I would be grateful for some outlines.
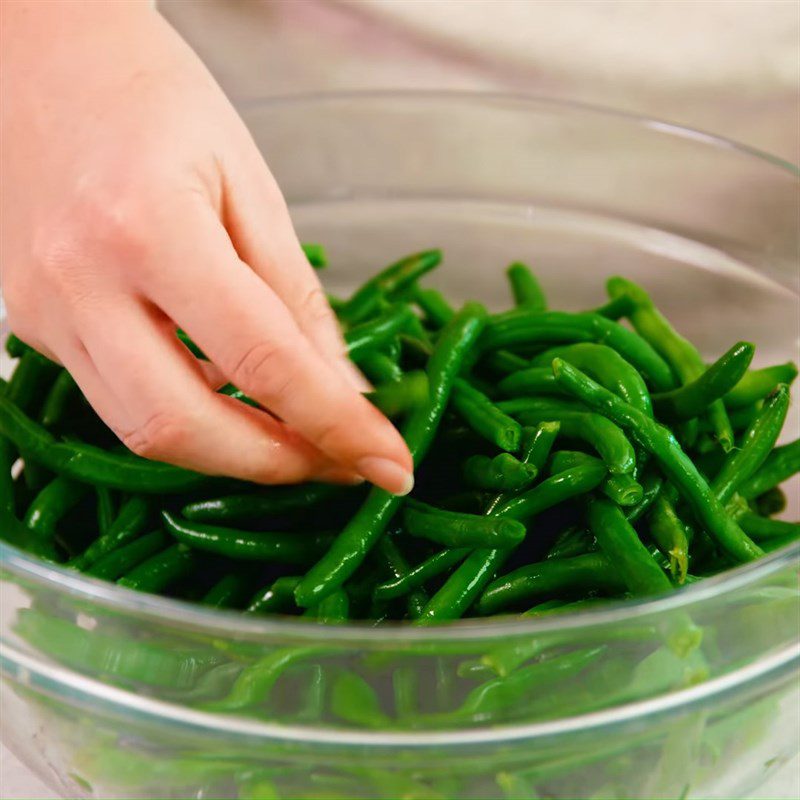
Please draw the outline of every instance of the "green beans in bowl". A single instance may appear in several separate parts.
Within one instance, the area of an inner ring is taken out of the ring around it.
[[[401,187],[405,174],[348,149],[352,198],[329,197],[344,144],[322,126],[312,152],[327,153],[333,172],[323,180],[303,170],[281,177],[300,230],[327,246],[307,245],[308,258],[324,273],[354,361],[375,385],[370,397],[400,427],[416,460],[417,485],[408,499],[371,487],[263,487],[204,476],[122,453],[66,373],[9,335],[5,348],[16,361],[0,398],[0,527],[4,568],[3,702],[20,729],[3,728],[15,750],[35,726],[46,728],[63,791],[107,796],[360,797],[634,797],[736,792],[759,781],[764,764],[791,752],[791,736],[777,745],[774,724],[793,709],[785,694],[797,675],[797,527],[791,478],[800,468],[790,386],[797,375],[782,327],[728,311],[743,299],[792,325],[798,300],[776,275],[704,266],[718,220],[712,213],[690,237],[663,217],[661,239],[652,247],[659,204],[623,212],[609,193],[605,223],[583,209],[569,174],[556,200],[535,185],[521,201],[509,171],[502,204],[477,175],[462,179],[455,201],[421,181],[411,201]],[[621,131],[665,158],[731,160],[730,170],[766,170],[780,197],[788,172],[752,154],[603,112],[511,99],[399,95],[287,102],[254,109],[251,124],[269,156],[313,108],[334,132],[339,114],[366,126],[387,149],[409,116],[430,124],[419,157],[432,159],[427,179],[451,187],[459,150],[468,146],[438,118],[445,109],[480,137],[513,120],[559,154],[552,131],[580,138],[586,125],[610,147]],[[605,283],[587,255],[605,265],[611,252],[620,266]],[[399,233],[412,218],[414,253],[402,256]],[[747,266],[757,265],[760,239],[749,232]],[[653,271],[667,248],[677,274]],[[675,284],[690,277],[693,289],[676,303]],[[374,187],[390,187],[383,202],[368,200]],[[220,390],[251,403],[234,385]],[[734,237],[724,257],[738,256]],[[27,751],[41,765],[45,750]]]

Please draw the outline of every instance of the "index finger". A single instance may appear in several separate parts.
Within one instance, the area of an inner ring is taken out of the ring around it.
[[[142,287],[155,303],[184,329],[233,384],[258,401],[335,461],[394,494],[406,494],[413,485],[413,461],[400,433],[316,349],[302,331],[281,299],[238,257],[226,232],[209,207],[198,202],[164,222],[170,227],[161,240],[167,244],[167,253],[159,253],[159,267],[150,272],[148,285]]]

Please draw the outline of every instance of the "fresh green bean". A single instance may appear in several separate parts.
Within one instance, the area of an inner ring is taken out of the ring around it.
[[[453,386],[452,401],[453,408],[474,431],[503,450],[513,452],[519,450],[521,433],[521,424],[498,409],[489,398],[462,379],[456,379]]]
[[[528,487],[536,478],[538,471],[533,465],[522,462],[509,453],[502,453],[492,458],[481,455],[470,456],[465,462],[463,469],[464,477],[467,483],[480,489],[493,490],[520,490]]]
[[[426,401],[428,393],[428,381],[426,373],[419,371],[405,373],[400,379],[380,384],[375,390],[365,396],[388,417],[394,417],[407,412]]]
[[[657,417],[663,420],[688,420],[699,416],[708,410],[709,406],[723,397],[740,381],[752,359],[755,349],[751,343],[739,342],[696,378],[677,389],[654,396],[653,402]]]
[[[636,369],[632,366],[617,352],[607,345],[585,342],[576,344],[550,348],[532,360],[532,366],[551,367],[553,358],[562,358],[592,377],[599,383],[639,410],[652,416],[653,411],[650,395],[644,380]]]
[[[306,565],[313,562],[332,540],[332,535],[327,533],[305,533],[265,531],[254,532],[189,521],[173,515],[166,511],[162,511],[162,519],[168,533],[188,547],[237,559],[264,561],[292,565]]]
[[[232,495],[198,501],[185,505],[180,513],[187,519],[196,522],[233,522],[257,520],[313,507],[346,494],[348,489],[330,484],[309,483],[295,486],[277,486],[265,487],[259,492],[247,494]]]
[[[118,455],[87,444],[57,441],[51,434],[28,417],[7,396],[0,396],[0,433],[12,441],[24,456],[67,478],[126,491],[165,494],[185,491],[202,486],[208,482],[209,477],[160,462],[151,461],[132,455]]]
[[[382,315],[374,319],[351,328],[345,334],[345,340],[348,350],[349,357],[356,363],[366,354],[382,349],[397,337],[400,332],[406,329],[415,315],[412,308],[404,303],[390,309]]]
[[[485,311],[479,304],[467,304],[442,331],[428,365],[429,397],[425,404],[417,407],[408,418],[404,427],[404,437],[416,464],[420,463],[429,449],[448,403],[454,380],[485,324]],[[378,540],[401,503],[400,498],[376,487],[371,490],[364,504],[334,542],[331,548],[319,562],[311,568],[296,589],[296,597],[299,605],[306,607],[314,604],[344,583],[363,561],[366,555]]]
[[[556,421],[560,423],[560,436],[587,442],[598,452],[610,472],[617,474],[624,474],[633,472],[636,466],[636,456],[632,445],[620,427],[601,414],[594,413],[571,401],[563,399],[521,398],[498,403],[499,408],[509,414],[514,416],[525,425],[537,424],[544,421]]]
[[[69,372],[62,370],[55,379],[45,399],[40,416],[41,424],[46,428],[52,428],[61,423],[68,409],[70,402],[78,395],[79,391],[77,384]]]
[[[294,590],[302,578],[294,576],[284,576],[276,579],[268,588],[259,590],[246,607],[247,613],[285,613],[295,608]]]
[[[509,281],[516,306],[539,312],[547,311],[547,303],[545,295],[537,278],[528,266],[520,262],[515,262],[508,267],[506,273]]]
[[[748,371],[734,387],[724,397],[725,405],[730,409],[739,409],[753,404],[763,399],[776,390],[780,384],[791,385],[797,376],[799,368],[792,362],[785,363],[755,370]]]
[[[488,586],[481,596],[475,609],[482,615],[493,614],[511,607],[517,607],[536,598],[578,591],[585,593],[600,591],[614,595],[624,591],[626,587],[621,575],[614,569],[607,556],[601,553],[589,553],[569,558],[551,559],[526,565],[498,578]]]
[[[519,309],[491,317],[479,345],[485,351],[527,344],[594,342],[607,345],[615,350],[653,385],[658,392],[673,388],[674,382],[669,366],[650,344],[641,337],[605,317],[590,313],[534,312],[527,309]]]
[[[404,579],[408,581],[412,570],[409,564],[397,544],[393,536],[385,535],[380,540],[377,547],[384,558],[394,578],[395,583]],[[407,605],[409,616],[413,619],[419,616],[428,600],[427,593],[422,589],[417,589],[409,593]],[[384,598],[379,591],[380,586],[373,590],[373,601],[377,603],[381,602],[385,599],[393,599],[388,597]]]
[[[617,397],[565,362],[555,359],[553,366],[555,375],[568,392],[599,412],[606,414],[609,418],[631,433],[641,446],[656,458],[664,472],[689,504],[697,517],[722,548],[739,562],[753,560],[762,554],[761,549],[751,541],[726,511],[695,466],[682,450],[671,432]]]
[[[106,487],[96,487],[97,503],[97,513],[98,529],[101,536],[107,534],[114,520],[115,515],[114,498],[110,490]]]
[[[421,502],[409,499],[405,504],[403,512],[404,528],[410,535],[424,538],[447,547],[457,548],[472,547],[497,547],[501,548],[516,547],[525,537],[525,526],[515,520],[489,516],[458,513],[435,508]]]
[[[147,499],[137,496],[133,496],[122,505],[117,516],[106,534],[102,535],[91,544],[82,555],[77,556],[70,561],[68,565],[78,569],[83,570],[114,550],[128,543],[144,532],[150,520],[151,512],[151,505]]]
[[[238,573],[229,573],[221,578],[207,591],[200,602],[205,605],[217,608],[236,608],[246,601],[252,591],[250,576]]]
[[[35,413],[36,408],[40,404],[60,369],[56,364],[34,350],[30,349],[22,354],[4,392],[5,400],[24,412]]]
[[[162,552],[171,543],[163,531],[154,531],[112,551],[97,560],[84,570],[85,574],[108,580],[116,580],[124,575],[150,557]]]
[[[631,298],[635,307],[629,318],[634,328],[640,336],[651,344],[670,366],[682,385],[688,384],[700,377],[705,371],[705,363],[694,345],[680,335],[660,312],[644,289],[631,281],[615,276],[607,282],[608,293],[611,298],[624,294]],[[725,452],[729,452],[734,444],[734,435],[722,400],[718,399],[709,404],[707,412],[714,434]]]
[[[775,538],[784,538],[788,540],[800,538],[800,523],[766,518],[752,512],[747,511],[737,517],[737,521],[744,531],[755,540],[759,542]]]
[[[640,540],[637,533],[618,506],[604,499],[597,498],[591,501],[588,508],[588,520],[590,528],[603,552],[630,592],[635,596],[659,594],[671,591],[672,585]]]
[[[339,312],[341,318],[351,323],[363,321],[375,312],[379,306],[379,298],[384,297],[391,300],[405,289],[413,285],[420,277],[434,268],[441,262],[441,250],[430,250],[408,256],[392,264],[365,282],[343,305]]]
[[[89,487],[64,477],[56,477],[40,491],[27,510],[24,520],[25,525],[29,528],[40,541],[51,541],[54,536],[57,523],[73,508],[77,505],[89,491]]]
[[[421,309],[427,322],[432,326],[439,329],[445,326],[455,315],[455,311],[441,293],[437,289],[424,288],[416,284],[411,294],[411,298]]]
[[[403,371],[397,362],[381,351],[366,351],[359,359],[358,366],[367,378],[374,384],[390,383],[401,380],[403,376]]]
[[[628,474],[608,475],[602,482],[600,487],[602,492],[618,505],[623,506],[634,506],[642,500],[644,493],[643,487]],[[560,451],[552,455],[550,468],[552,474],[563,472],[579,465],[593,462],[603,465],[600,460],[581,452],[571,451]]]
[[[327,255],[323,246],[319,244],[311,243],[303,243],[301,246],[306,257],[311,265],[315,269],[322,269],[326,267],[328,263]]]
[[[769,456],[780,434],[788,412],[790,400],[788,387],[781,385],[767,400],[756,418],[742,438],[740,448],[728,456],[711,484],[711,488],[721,503],[725,504],[737,489],[756,473]]]
[[[180,578],[190,573],[196,565],[196,560],[192,552],[182,544],[176,544],[151,557],[134,568],[117,581],[120,586],[144,592],[156,593],[163,590]]]
[[[691,532],[687,525],[681,520],[675,507],[677,493],[673,487],[668,487],[655,499],[649,518],[649,532],[661,551],[669,560],[671,574],[680,585],[685,582],[688,570],[689,560],[689,543],[691,538]]]
[[[800,471],[800,438],[792,442],[774,449],[755,473],[740,485],[739,491],[746,499],[754,498],[775,487]]]
[[[375,599],[381,601],[388,601],[404,595],[450,569],[466,558],[471,551],[467,548],[445,549],[431,556],[404,575],[376,586],[374,593]]]

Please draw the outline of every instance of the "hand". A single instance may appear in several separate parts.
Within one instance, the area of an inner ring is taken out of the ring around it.
[[[241,120],[193,52],[147,3],[49,2],[4,2],[2,102],[2,280],[11,327],[22,339],[68,368],[104,422],[137,454],[214,474],[224,474],[266,483],[365,478],[394,493],[411,489],[413,461],[398,431],[358,392],[364,382],[348,361],[336,320],[296,238],[282,195]],[[272,412],[260,412],[212,391],[226,378]],[[176,325],[184,328],[215,365],[200,365],[176,339]]]

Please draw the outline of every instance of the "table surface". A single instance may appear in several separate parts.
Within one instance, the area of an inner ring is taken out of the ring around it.
[[[0,797],[4,800],[56,800],[60,797],[32,774],[28,768],[17,760],[4,746],[0,744]],[[786,765],[753,795],[760,800],[796,800],[800,795],[800,755]]]

